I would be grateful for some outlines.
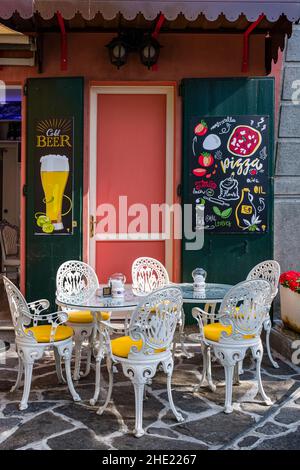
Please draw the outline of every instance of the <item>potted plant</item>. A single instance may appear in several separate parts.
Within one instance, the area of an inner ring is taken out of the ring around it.
[[[284,324],[289,328],[295,331],[300,333],[300,272],[294,271],[289,271],[284,273],[280,277],[280,287],[281,309],[281,317]]]

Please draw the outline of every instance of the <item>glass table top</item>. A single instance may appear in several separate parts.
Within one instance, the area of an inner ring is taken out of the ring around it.
[[[136,296],[132,291],[131,285],[126,285],[124,297],[120,298],[104,297],[96,296],[95,294],[83,302],[74,303],[72,304],[68,302],[67,304],[61,301],[57,297],[56,303],[62,307],[76,308],[77,309],[96,311],[103,310],[130,310],[135,308],[139,303],[143,301],[144,296]],[[183,303],[217,303],[221,302],[225,295],[232,286],[231,285],[223,284],[207,283],[204,291],[200,294],[193,291],[193,284],[183,283],[181,284],[171,284],[171,286],[180,288],[183,295]]]
[[[182,283],[184,284],[173,284],[176,286],[180,287],[183,295],[183,301],[186,303],[206,303],[210,302],[215,303],[221,302],[226,294],[232,286],[226,284],[206,283],[204,291],[200,293],[194,292],[193,288],[193,284],[188,284]]]

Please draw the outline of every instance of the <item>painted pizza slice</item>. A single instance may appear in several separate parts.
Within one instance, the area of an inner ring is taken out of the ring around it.
[[[262,140],[261,135],[259,131],[249,126],[245,125],[239,125],[233,129],[232,133],[228,141],[227,148],[230,153],[237,156],[242,157],[248,157],[252,155],[256,152],[260,145]]]

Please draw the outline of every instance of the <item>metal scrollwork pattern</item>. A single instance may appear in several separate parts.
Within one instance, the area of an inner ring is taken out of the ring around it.
[[[164,266],[157,260],[153,258],[145,257],[140,257],[135,260],[132,266],[132,271],[133,291],[135,295],[144,295],[150,293],[156,289],[161,288],[169,284],[169,277],[167,272]]]
[[[17,340],[18,339],[27,343],[36,344],[37,342],[32,331],[27,329],[32,326],[37,326],[41,321],[51,323],[50,342],[54,341],[56,329],[60,324],[65,323],[68,317],[66,312],[57,312],[46,314],[41,313],[50,306],[47,300],[43,299],[27,304],[27,303],[24,297],[17,287],[7,278],[3,275],[3,280],[7,295],[11,314]]]
[[[268,314],[271,302],[271,288],[269,282],[259,279],[245,281],[238,284],[229,291],[224,298],[220,308],[219,320],[222,325],[231,327],[231,332],[222,332],[220,340],[220,343],[236,341],[243,341],[245,338],[250,339],[260,334],[264,320]]]
[[[156,291],[149,295],[137,308],[132,315],[129,327],[129,334],[134,341],[142,340],[143,346],[139,352],[137,347],[132,347],[131,354],[153,354],[156,349],[168,349],[172,343],[173,337],[181,310],[182,304],[182,295],[180,289],[171,287],[167,287]]]
[[[75,260],[64,262],[58,269],[56,279],[56,286],[57,290],[56,295],[58,300],[65,303],[81,303],[87,301],[95,292],[99,285],[97,276],[94,270],[87,264],[83,262]]]
[[[28,306],[25,299],[22,294],[10,280],[3,276],[3,280],[7,295],[11,314],[12,320],[14,326],[16,337],[27,341],[32,343],[36,343],[33,333],[30,331],[26,332],[26,328],[30,327],[32,320]]]
[[[267,260],[256,265],[249,273],[246,280],[260,279],[268,281],[271,286],[271,291],[272,299],[274,299],[278,291],[278,286],[280,275],[280,266],[278,262],[274,260]]]

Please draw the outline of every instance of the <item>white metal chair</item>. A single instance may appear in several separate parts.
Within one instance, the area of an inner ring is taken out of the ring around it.
[[[263,346],[260,336],[263,325],[269,313],[271,302],[271,288],[268,282],[264,280],[259,279],[244,281],[231,288],[222,301],[216,322],[210,324],[209,321],[212,316],[215,322],[215,315],[207,313],[197,307],[193,308],[192,313],[194,317],[198,322],[200,330],[200,339],[206,348],[212,348],[216,357],[224,367],[226,384],[225,413],[230,413],[233,411],[232,402],[232,389],[234,370],[236,365],[244,359],[247,350],[250,349],[253,357],[256,361],[256,374],[258,385],[258,389],[266,405],[272,405],[270,398],[265,393],[262,385],[260,368],[263,355]],[[206,326],[203,322],[203,317],[207,319]]]
[[[132,273],[133,293],[136,295],[144,296],[155,290],[171,284],[169,278],[168,272],[161,262],[153,258],[147,257],[139,257],[132,263]],[[185,314],[183,307],[182,307],[179,319],[179,339],[182,351],[189,357],[189,354],[186,350],[184,343]],[[175,343],[174,345],[174,352],[175,350]]]
[[[72,382],[70,365],[73,345],[73,329],[62,324],[68,320],[68,314],[64,311],[46,314],[42,312],[49,308],[49,304],[48,300],[42,299],[31,303],[27,303],[21,292],[18,289],[7,277],[3,276],[4,283],[7,294],[16,337],[16,348],[19,360],[19,369],[16,383],[12,388],[12,392],[20,387],[23,374],[25,374],[23,395],[19,406],[20,410],[25,410],[28,406],[28,400],[31,386],[32,374],[34,362],[42,357],[45,350],[50,346],[54,348],[58,378],[62,381],[61,371],[59,365],[61,356],[64,360],[65,364],[67,382],[69,389],[74,401],[80,401],[80,397],[76,392]],[[40,322],[47,323],[41,325]]]
[[[132,277],[133,291],[135,295],[139,295],[144,296],[150,293],[155,290],[163,287],[169,284],[170,282],[168,273],[165,267],[157,260],[153,258],[147,257],[139,257],[133,262],[131,270],[132,272]]]
[[[271,297],[273,301],[276,296],[278,292],[278,286],[280,275],[280,266],[278,262],[274,260],[267,260],[258,264],[251,270],[247,276],[247,280],[256,279],[262,279],[268,281],[271,287]],[[278,363],[273,359],[270,347],[270,335],[272,324],[269,314],[264,323],[264,328],[266,332],[266,346],[269,359],[272,364],[274,368],[279,368]]]
[[[56,280],[56,296],[58,300],[70,306],[68,309],[68,324],[73,328],[75,345],[74,349],[75,353],[75,365],[73,375],[74,380],[79,380],[81,376],[86,376],[90,371],[94,332],[96,325],[93,314],[89,311],[80,311],[72,309],[72,305],[80,303],[84,303],[94,294],[99,285],[98,279],[96,274],[92,267],[85,263],[77,260],[71,260],[62,264],[57,271]],[[81,363],[81,354],[83,343],[88,339],[87,358],[85,372],[81,373],[80,369]],[[105,319],[109,318],[109,314],[103,314]]]
[[[180,289],[173,287],[166,287],[155,291],[142,299],[139,305],[132,314],[129,327],[129,336],[124,336],[111,340],[108,332],[111,327],[110,323],[106,323],[106,328],[102,330],[105,337],[104,340],[107,357],[107,366],[109,374],[109,390],[104,406],[99,408],[97,414],[102,414],[110,401],[113,385],[113,363],[121,363],[123,372],[131,381],[134,387],[136,412],[134,433],[138,438],[144,434],[143,423],[143,401],[145,384],[154,377],[159,363],[167,375],[167,389],[170,406],[177,420],[183,422],[183,417],[176,409],[173,401],[171,389],[171,382],[173,370],[172,342],[182,305],[182,295]]]
[[[14,226],[3,220],[0,224],[0,238],[2,258],[2,272],[7,276],[12,269],[17,273],[17,277],[19,277],[20,260],[19,253],[19,248],[18,244],[19,240],[18,227]]]

